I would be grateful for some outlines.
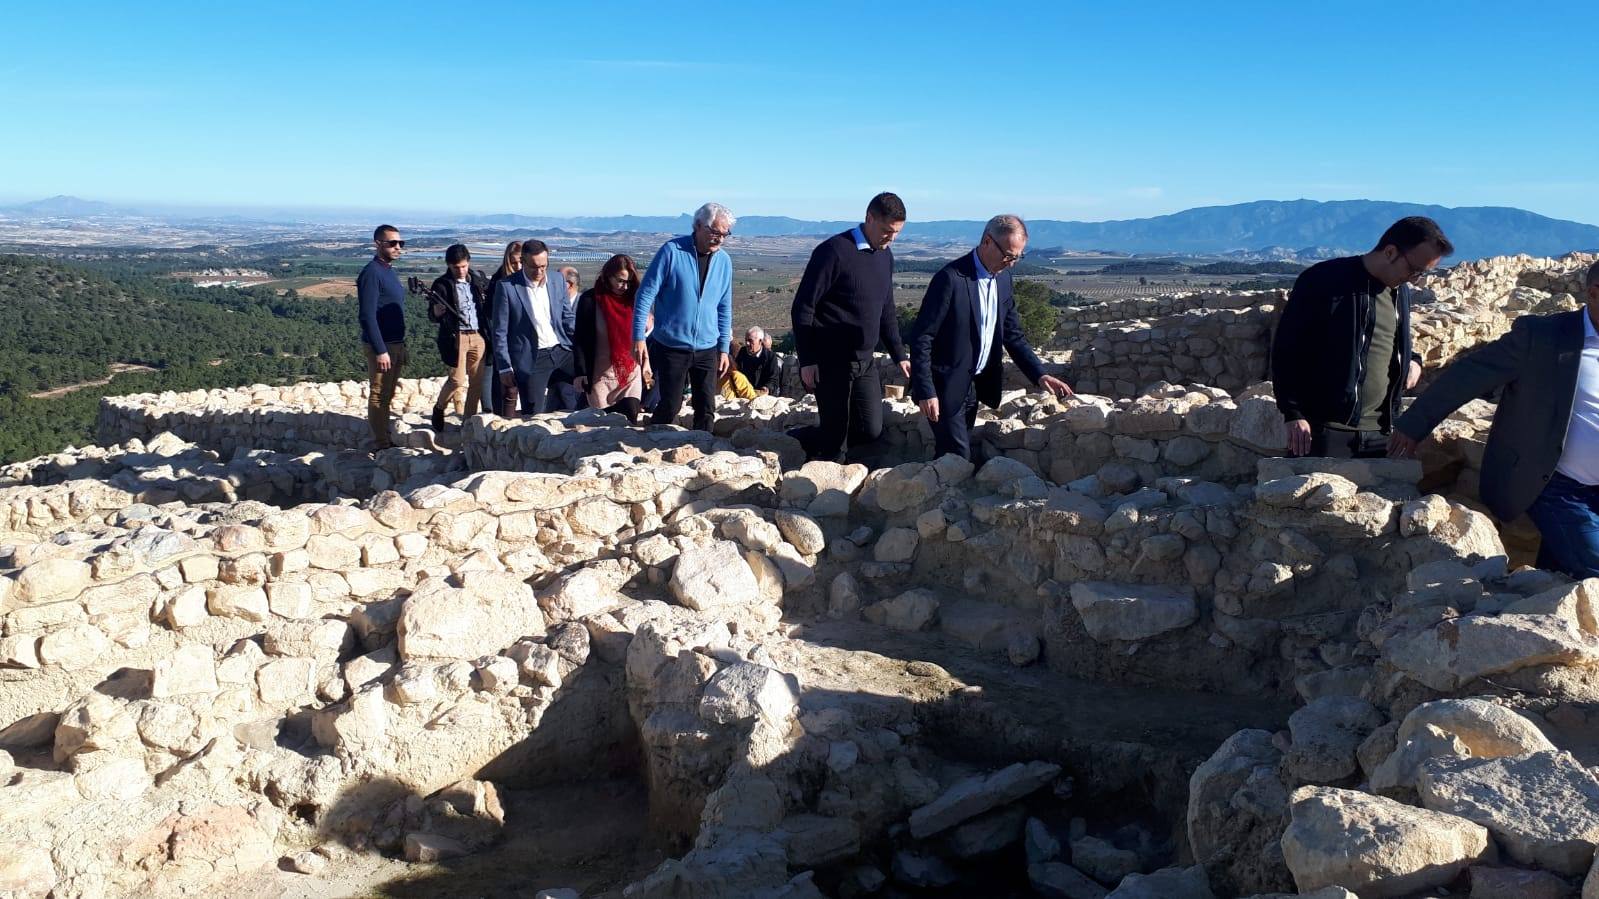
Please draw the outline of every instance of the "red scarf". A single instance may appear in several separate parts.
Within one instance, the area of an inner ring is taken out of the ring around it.
[[[630,381],[635,364],[633,357],[631,335],[635,310],[632,304],[610,294],[598,294],[596,301],[606,326],[612,367],[616,370],[619,384],[625,385]]]

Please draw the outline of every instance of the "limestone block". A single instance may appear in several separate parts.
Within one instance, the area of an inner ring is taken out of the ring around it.
[[[1248,729],[1233,734],[1190,777],[1186,825],[1195,860],[1211,869],[1224,882],[1241,893],[1290,888],[1291,879],[1282,857],[1280,838],[1287,819],[1288,792],[1276,774],[1282,754],[1267,730]]]
[[[303,547],[311,533],[311,522],[304,514],[294,511],[283,511],[264,516],[260,523],[260,530],[266,541],[266,546],[274,550],[283,551]]]
[[[1198,612],[1193,590],[1187,587],[1172,587],[1079,581],[1073,584],[1070,591],[1073,605],[1078,611],[1091,638],[1098,642],[1114,640],[1144,640],[1168,631],[1188,626],[1197,620]]]
[[[219,572],[219,564],[217,558],[211,555],[196,555],[187,557],[179,561],[178,566],[184,581],[190,584],[194,584],[217,579]]]
[[[360,567],[361,563],[361,548],[352,538],[336,534],[315,534],[308,539],[305,549],[308,554],[311,567],[325,570],[346,571]]]
[[[1198,866],[1164,868],[1148,874],[1130,873],[1106,899],[1118,899],[1217,899],[1210,887],[1204,869]]]
[[[773,723],[782,723],[795,714],[798,703],[792,689],[782,674],[764,666],[747,662],[740,662],[723,669],[712,677],[699,704],[699,714],[702,719],[719,724],[732,724],[759,717]]]
[[[1401,744],[1424,725],[1432,725],[1458,738],[1476,759],[1524,755],[1556,748],[1533,722],[1510,708],[1485,699],[1469,698],[1440,700],[1419,705],[1405,717],[1395,738]]]
[[[1585,633],[1599,636],[1599,578],[1588,578],[1576,583],[1558,586],[1512,603],[1502,611],[1517,614],[1551,614],[1566,618],[1574,623]]]
[[[256,688],[261,701],[268,706],[297,705],[311,697],[315,689],[316,660],[310,658],[289,657],[271,659],[256,670]]]
[[[92,583],[91,566],[87,563],[76,559],[60,558],[47,558],[25,565],[17,576],[8,601],[8,606],[19,607],[46,603],[75,597]]]
[[[918,531],[908,528],[887,528],[874,546],[873,554],[876,561],[883,562],[909,562],[915,555],[919,540]]]
[[[313,592],[311,586],[306,582],[277,581],[266,585],[265,590],[269,610],[278,617],[289,619],[304,619],[312,616],[313,602]]]
[[[434,578],[422,582],[404,602],[397,626],[398,646],[401,657],[407,661],[419,659],[468,659],[499,651],[525,636],[542,636],[545,631],[545,620],[530,587],[513,576],[499,575],[483,579],[478,589],[455,589],[442,579]]]
[[[916,588],[865,608],[864,614],[868,621],[902,631],[920,631],[930,626],[936,618],[940,602],[933,592],[925,588]]]
[[[70,670],[78,670],[102,663],[112,644],[103,631],[88,622],[81,622],[46,634],[38,643],[38,660],[44,666],[52,666]]]
[[[627,601],[618,591],[615,576],[590,566],[561,577],[538,594],[538,602],[548,621],[558,622],[584,618],[610,611]]]
[[[151,696],[157,699],[196,693],[215,693],[218,689],[215,655],[210,646],[199,644],[181,644],[169,657],[157,661],[152,669]]]
[[[1283,760],[1283,771],[1297,783],[1331,784],[1350,778],[1358,772],[1356,752],[1366,737],[1383,723],[1383,716],[1370,702],[1352,696],[1328,696],[1313,701],[1293,713],[1288,722],[1293,741]]]
[[[1019,800],[1051,782],[1061,771],[1058,765],[1042,762],[1017,763],[986,775],[975,775],[957,782],[936,799],[912,812],[908,821],[912,836],[917,839],[925,839],[993,809]]]
[[[1337,885],[1366,897],[1398,897],[1451,882],[1470,864],[1488,858],[1492,851],[1487,829],[1454,815],[1410,807],[1388,799],[1354,791],[1306,785],[1291,795],[1291,823],[1282,838],[1283,855],[1301,894]]]
[[[265,590],[258,586],[234,586],[218,585],[207,589],[207,608],[210,613],[216,616],[238,618],[253,622],[264,622],[269,616],[270,610],[269,602]]]
[[[33,895],[47,895],[57,883],[58,875],[48,846],[28,842],[6,841],[0,843],[0,894]]]
[[[803,555],[814,555],[820,553],[825,547],[825,536],[819,523],[809,515],[789,510],[779,510],[776,514],[776,524],[780,531],[783,539],[790,543]]]
[[[243,524],[225,524],[212,533],[212,541],[217,551],[231,555],[251,552],[263,549],[267,546],[267,538],[261,529]]]
[[[1599,665],[1599,639],[1583,632],[1571,620],[1555,615],[1508,614],[1495,617],[1473,615],[1450,619],[1421,630],[1396,635],[1383,642],[1382,655],[1391,665],[1433,689],[1449,692],[1480,677],[1511,672],[1535,665]]]
[[[1307,474],[1293,475],[1259,483],[1255,489],[1255,500],[1268,506],[1313,509],[1324,509],[1332,505],[1335,500],[1353,497],[1358,489],[1354,483],[1339,475],[1326,472],[1312,472]]]
[[[717,540],[692,546],[680,553],[668,585],[674,597],[684,606],[699,611],[748,607],[759,602],[759,588],[753,572],[743,557],[738,545],[730,541]]]
[[[1580,875],[1590,868],[1599,839],[1599,780],[1569,753],[1550,750],[1519,757],[1504,757],[1483,761],[1472,759],[1436,759],[1421,764],[1417,777],[1417,790],[1426,809],[1458,816],[1486,827],[1513,860],[1568,875]]]
[[[834,577],[829,586],[828,613],[830,617],[837,619],[847,618],[859,611],[862,605],[862,596],[859,582],[847,571],[842,571]]]

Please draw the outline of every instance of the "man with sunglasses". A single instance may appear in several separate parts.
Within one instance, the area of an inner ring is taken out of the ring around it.
[[[1276,401],[1287,424],[1287,448],[1289,456],[1326,456],[1344,458],[1377,458],[1387,455],[1389,437],[1403,390],[1416,386],[1421,374],[1420,357],[1412,351],[1410,328],[1411,282],[1453,252],[1453,246],[1433,219],[1414,215],[1397,221],[1384,232],[1373,250],[1363,255],[1323,261],[1300,273],[1284,307],[1272,347],[1271,370]]]
[[[1062,398],[1074,394],[1063,380],[1047,374],[1023,333],[1013,296],[1011,268],[1023,258],[1028,236],[1025,223],[1016,215],[998,215],[988,221],[977,249],[943,267],[931,280],[909,337],[912,395],[930,422],[935,436],[935,457],[950,453],[971,459],[970,432],[975,423],[978,401],[997,408],[1002,400],[1003,376],[999,349],[1003,347],[1031,382]]]
[[[729,256],[722,248],[737,221],[726,207],[709,202],[695,212],[692,234],[668,241],[656,252],[641,280],[634,306],[633,333],[635,359],[639,365],[653,365],[654,377],[661,394],[651,418],[651,424],[672,424],[680,411],[685,380],[692,390],[693,428],[710,432],[713,421],[719,379],[731,366],[732,302],[732,268]],[[653,312],[654,330],[648,330]]]
[[[817,396],[818,425],[793,430],[810,460],[835,461],[847,439],[852,457],[880,437],[883,429],[883,389],[874,354],[880,341],[907,377],[910,369],[899,332],[893,299],[894,258],[889,246],[905,226],[906,210],[899,196],[884,191],[870,200],[862,224],[822,241],[811,254],[790,310],[802,385]]]
[[[393,447],[389,430],[393,395],[402,370],[407,361],[405,344],[404,305],[406,289],[393,269],[393,263],[402,255],[405,244],[395,226],[385,224],[377,227],[373,235],[375,256],[362,270],[356,280],[360,329],[367,363],[369,387],[368,420],[377,452]]]

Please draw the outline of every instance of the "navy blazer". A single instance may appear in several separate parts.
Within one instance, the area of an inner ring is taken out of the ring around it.
[[[947,264],[932,278],[909,336],[912,397],[919,402],[936,396],[940,400],[941,414],[953,414],[964,406],[967,394],[975,381],[977,400],[992,407],[999,406],[1003,385],[1001,354],[1001,345],[1030,381],[1036,385],[1045,372],[1022,330],[1013,295],[1013,278],[1008,270],[996,276],[998,306],[993,341],[984,371],[973,374],[979,352],[978,294],[976,260],[971,252]]]
[[[1533,504],[1555,472],[1565,446],[1586,338],[1583,317],[1589,314],[1586,305],[1578,310],[1548,315],[1524,315],[1515,319],[1508,334],[1458,356],[1396,422],[1395,428],[1416,440],[1423,439],[1454,410],[1492,390],[1502,389],[1481,462],[1480,497],[1499,520],[1512,522]]]
[[[500,281],[496,287],[492,303],[493,331],[493,348],[496,370],[502,372],[510,370],[525,373],[532,371],[534,360],[539,349],[532,313],[531,300],[532,286],[524,270]],[[563,279],[546,277],[545,285],[550,307],[550,321],[562,346],[571,347],[575,321],[575,305],[566,302],[566,286]]]

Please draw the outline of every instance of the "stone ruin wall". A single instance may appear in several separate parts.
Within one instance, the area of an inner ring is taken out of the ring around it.
[[[362,385],[307,385],[118,398],[102,406],[101,444],[6,467],[0,482],[0,747],[0,896],[204,895],[378,851],[423,862],[491,848],[507,824],[497,789],[623,767],[646,781],[652,822],[680,856],[629,886],[627,896],[855,896],[1001,883],[1047,895],[1232,896],[1284,892],[1399,896],[1467,882],[1477,895],[1575,895],[1599,839],[1599,664],[1599,587],[1511,564],[1498,531],[1483,513],[1419,485],[1468,486],[1484,408],[1464,411],[1434,456],[1418,463],[1278,459],[1283,432],[1266,384],[1239,390],[1161,385],[1135,398],[1086,397],[1074,406],[1018,395],[977,430],[990,462],[912,461],[882,469],[802,462],[783,428],[807,421],[815,407],[776,397],[726,406],[713,434],[631,429],[596,413],[513,422],[474,418],[460,435],[434,435],[424,424],[437,379],[403,386],[402,447],[371,459],[353,451],[365,430]],[[1073,682],[1161,711],[1117,730],[1046,704]],[[926,459],[931,436],[908,402],[888,403],[889,443],[900,459]],[[1129,802],[1153,810],[1143,828],[1097,817]]]

